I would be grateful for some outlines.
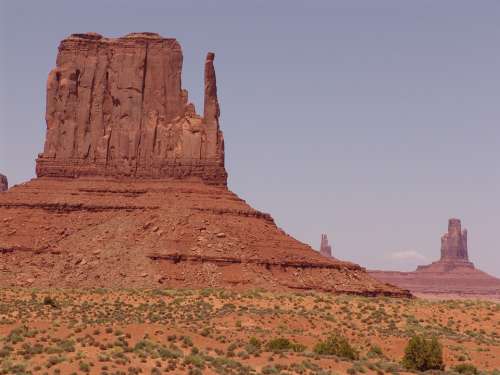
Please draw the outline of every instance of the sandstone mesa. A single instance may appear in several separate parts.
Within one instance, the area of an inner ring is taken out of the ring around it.
[[[213,53],[208,54],[205,63],[205,94],[203,116],[197,114],[181,85],[182,51],[178,42],[152,33],[133,33],[121,38],[106,38],[94,33],[72,35],[61,42],[55,68],[50,72],[47,83],[46,138],[44,149],[35,162],[38,178],[12,188],[0,198],[0,286],[67,287],[221,287],[237,289],[265,288],[271,290],[316,290],[367,295],[410,296],[409,292],[373,279],[360,265],[324,257],[279,229],[270,215],[254,209],[226,188],[227,175],[224,165],[224,140],[219,125],[219,107]]]

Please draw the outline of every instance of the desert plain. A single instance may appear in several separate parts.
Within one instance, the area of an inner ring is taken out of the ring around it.
[[[442,345],[446,373],[452,374],[455,366],[469,363],[485,374],[497,374],[500,367],[500,304],[484,300],[430,300],[415,298],[366,297],[313,292],[306,293],[268,292],[261,290],[237,292],[220,289],[148,289],[120,290],[90,289],[0,289],[0,358],[2,374],[307,374],[408,374],[401,364],[405,346],[412,335],[437,336]],[[315,346],[333,334],[344,336],[357,354],[352,358],[318,354]]]

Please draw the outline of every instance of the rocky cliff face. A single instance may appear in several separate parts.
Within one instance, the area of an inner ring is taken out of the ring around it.
[[[332,248],[329,244],[327,235],[326,234],[322,234],[321,236],[320,253],[321,254],[327,257],[333,257],[332,252]]]
[[[225,185],[227,178],[224,163],[224,150],[223,135],[219,128],[219,111],[213,53],[208,54],[205,64],[205,100],[204,117],[197,115],[193,104],[189,103],[187,91],[182,89],[181,78],[183,55],[179,43],[174,39],[163,38],[153,33],[134,33],[118,39],[105,38],[97,34],[74,34],[60,43],[56,66],[50,73],[47,82],[47,101],[46,116],[47,132],[44,150],[37,160],[37,175],[74,177],[81,176],[104,176],[144,178],[197,178],[209,183]]]
[[[6,176],[2,174],[0,174],[0,192],[3,192],[8,190],[8,180]]]

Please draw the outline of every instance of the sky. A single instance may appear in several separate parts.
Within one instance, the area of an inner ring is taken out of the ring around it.
[[[34,159],[42,149],[45,133],[45,86],[48,72],[55,66],[58,42],[71,33],[93,31],[114,38],[132,32],[149,31],[180,40],[184,55],[183,84],[200,113],[202,109],[204,55],[210,50],[216,53],[215,62],[230,188],[258,210],[271,213],[279,226],[298,239],[318,249],[321,233],[328,233],[335,257],[359,263],[370,269],[410,270],[439,258],[441,235],[446,231],[448,218],[459,217],[469,232],[469,258],[481,269],[500,278],[500,0],[448,0],[208,1],[124,1],[96,0],[76,1],[0,0],[0,170],[15,184],[34,178]]]

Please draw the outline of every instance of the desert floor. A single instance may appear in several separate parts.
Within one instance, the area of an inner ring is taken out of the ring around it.
[[[163,374],[306,374],[405,373],[400,364],[406,343],[414,332],[430,336],[437,335],[444,348],[444,357],[447,370],[460,363],[471,363],[484,373],[500,375],[500,304],[491,301],[370,298],[351,296],[335,296],[322,293],[271,293],[256,290],[242,293],[211,289],[199,290],[74,290],[0,289],[0,374]],[[359,361],[314,354],[314,346],[333,332],[343,334],[359,353]],[[290,349],[271,351],[267,343],[277,338],[286,338],[291,342]]]

